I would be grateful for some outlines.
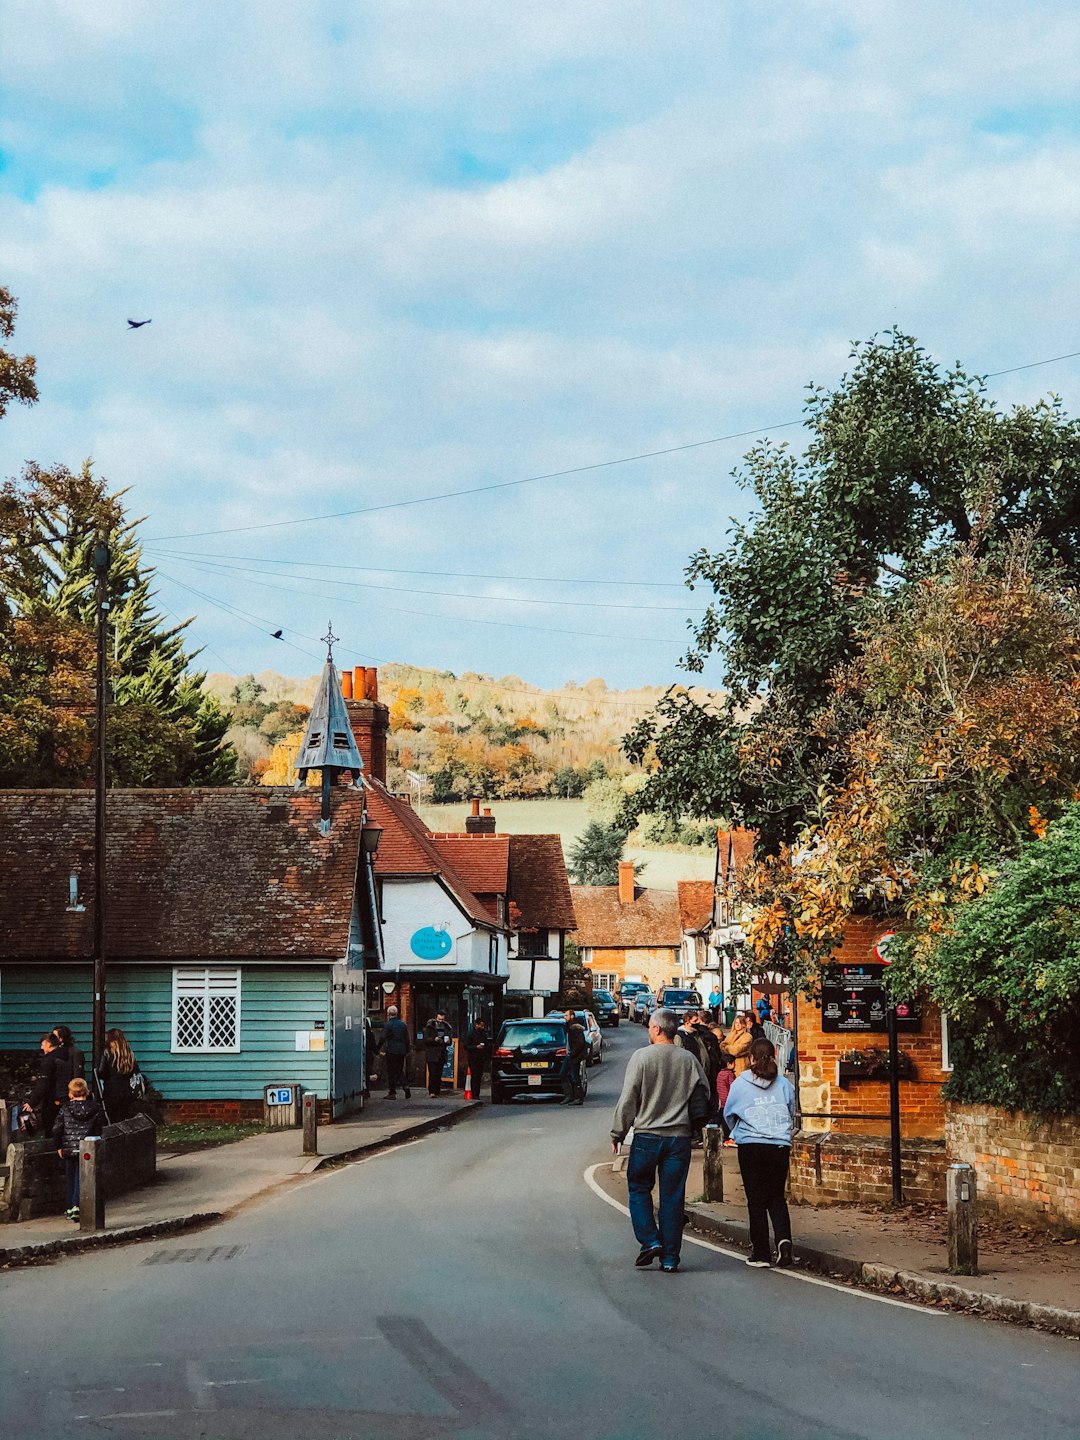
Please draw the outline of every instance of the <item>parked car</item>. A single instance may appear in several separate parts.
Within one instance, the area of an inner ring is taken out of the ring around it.
[[[646,988],[634,995],[632,1002],[631,1018],[635,1023],[642,1024],[647,1023],[647,1017],[656,1001],[652,993]]]
[[[618,1027],[620,1021],[619,1008],[617,1003],[610,991],[593,989],[592,998],[595,1009],[596,1017],[600,1026]]]
[[[681,1018],[690,1013],[699,1011],[704,1007],[700,993],[691,988],[678,988],[667,986],[660,990],[656,999],[656,1007],[669,1009]]]
[[[629,981],[624,981],[620,987],[619,996],[620,1011],[624,1018],[634,1019],[634,1002],[638,993],[648,991],[648,985],[643,982]]]
[[[567,1054],[567,1026],[562,1014],[557,1017],[509,1020],[504,1022],[498,1033],[492,1059],[491,1099],[493,1104],[501,1104],[517,1095],[564,1095],[563,1067]],[[581,1080],[583,1091],[587,1091],[587,1067],[583,1066]]]
[[[588,1065],[599,1064],[603,1057],[603,1039],[599,1025],[595,1016],[589,1011],[576,1009],[575,1014],[584,1027],[586,1040],[589,1047]],[[562,1010],[548,1011],[547,1018],[563,1018],[566,1012]]]

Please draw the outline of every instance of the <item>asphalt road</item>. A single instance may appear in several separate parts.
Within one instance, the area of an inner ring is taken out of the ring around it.
[[[636,1271],[629,1222],[586,1187],[583,1171],[610,1156],[607,1133],[625,1056],[645,1038],[626,1025],[616,1031],[583,1110],[537,1102],[493,1108],[455,1128],[344,1169],[316,1175],[214,1230],[0,1276],[0,1434],[13,1440],[107,1436],[386,1440],[481,1440],[790,1437],[1070,1437],[1080,1436],[1080,1351],[1074,1343],[996,1324],[883,1303],[855,1292],[750,1269],[712,1250],[687,1245],[679,1275]]]

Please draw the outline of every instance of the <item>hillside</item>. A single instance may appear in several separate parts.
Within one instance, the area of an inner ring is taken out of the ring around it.
[[[615,692],[599,677],[579,686],[570,681],[559,690],[543,690],[512,674],[498,678],[469,671],[459,674],[390,663],[379,670],[380,698],[390,707],[389,782],[396,790],[409,788],[408,771],[425,777],[425,798],[444,802],[479,796],[486,798],[579,797],[589,783],[605,776],[628,776],[632,768],[618,748],[621,737],[636,719],[651,709],[663,692],[662,686]],[[265,671],[257,676],[208,675],[205,686],[230,710],[232,725],[229,735],[252,779],[262,777],[271,761],[274,747],[302,728],[319,677],[292,678]]]

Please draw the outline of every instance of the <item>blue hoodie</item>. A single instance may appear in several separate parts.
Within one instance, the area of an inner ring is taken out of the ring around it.
[[[731,1137],[738,1144],[767,1144],[787,1147],[791,1146],[795,1099],[794,1089],[786,1078],[778,1076],[770,1082],[759,1078],[747,1070],[733,1081],[724,1109],[724,1116],[731,1128]]]

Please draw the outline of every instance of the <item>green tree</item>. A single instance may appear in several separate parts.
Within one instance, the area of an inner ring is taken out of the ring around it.
[[[577,884],[613,885],[618,883],[618,867],[622,858],[627,837],[626,832],[594,820],[589,823],[571,847],[569,855],[569,868]]]
[[[31,405],[39,398],[35,382],[36,363],[33,356],[16,356],[0,345],[0,419],[5,414],[10,402]],[[0,286],[0,339],[9,339],[13,336],[17,312],[17,304],[10,291]]]
[[[725,699],[713,707],[675,689],[623,741],[630,759],[654,764],[648,784],[627,803],[623,824],[645,811],[715,815],[756,828],[770,850],[799,833],[821,785],[831,783],[830,753],[814,729],[835,669],[852,660],[867,613],[876,604],[931,572],[950,545],[975,539],[989,551],[1009,533],[1028,528],[1054,548],[1072,581],[1080,575],[1080,423],[1066,416],[1057,397],[1003,412],[987,395],[983,381],[957,368],[943,371],[911,337],[894,331],[854,348],[852,369],[833,392],[813,386],[806,405],[807,449],[801,459],[785,446],[766,442],[752,449],[736,479],[755,496],[757,507],[721,551],[699,550],[689,561],[687,585],[710,589],[713,599],[694,632],[685,668],[698,673],[713,653],[722,658]],[[989,493],[996,497],[992,523],[974,532]]]

